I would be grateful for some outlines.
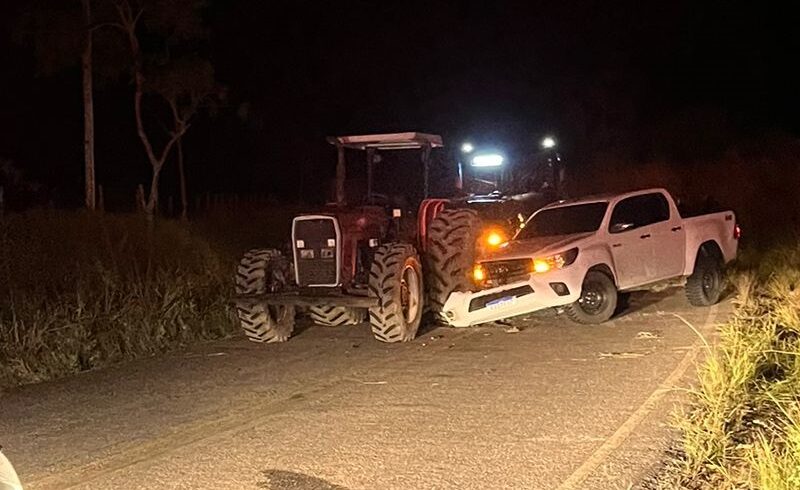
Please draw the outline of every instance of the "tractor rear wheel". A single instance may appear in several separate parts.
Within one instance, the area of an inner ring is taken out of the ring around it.
[[[370,296],[378,299],[378,305],[369,309],[371,329],[375,338],[380,341],[389,343],[410,341],[414,339],[420,325],[424,301],[422,268],[416,251],[411,244],[393,243],[382,246],[376,251],[370,271],[369,286]]]
[[[309,314],[312,320],[317,324],[323,326],[336,327],[346,325],[353,325],[363,322],[365,318],[365,309],[348,307],[325,305],[318,305],[309,307]]]
[[[426,278],[428,299],[431,310],[440,315],[446,301],[450,294],[455,291],[469,291],[473,284],[470,276],[476,257],[476,245],[481,232],[481,221],[476,211],[468,209],[445,209],[431,221],[428,231],[426,258]]]
[[[236,303],[236,310],[243,330],[249,340],[261,343],[282,342],[288,340],[294,328],[295,322],[295,307],[286,305],[269,305],[256,298],[237,298]],[[238,266],[235,281],[236,295],[258,295],[278,291],[286,285],[290,274],[290,264],[279,251],[272,249],[255,249],[246,253]]]

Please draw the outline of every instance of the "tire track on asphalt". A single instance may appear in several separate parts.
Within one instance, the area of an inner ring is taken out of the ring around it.
[[[673,389],[683,377],[688,369],[693,365],[698,353],[707,346],[704,339],[698,338],[676,367],[659,386],[617,429],[613,434],[609,437],[565,480],[558,486],[557,490],[576,490],[611,456],[652,412],[663,397]],[[716,321],[718,310],[718,304],[710,308],[701,330],[705,330]]]

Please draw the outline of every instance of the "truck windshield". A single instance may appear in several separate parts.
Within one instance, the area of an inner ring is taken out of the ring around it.
[[[520,232],[516,239],[523,239],[546,236],[552,236],[594,232],[599,229],[608,206],[607,202],[595,202],[593,203],[579,204],[548,209],[538,212],[531,217],[524,228]]]

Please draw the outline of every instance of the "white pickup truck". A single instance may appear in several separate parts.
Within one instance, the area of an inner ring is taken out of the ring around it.
[[[643,289],[669,281],[680,280],[684,282],[689,303],[698,306],[712,305],[719,300],[723,288],[724,266],[736,257],[740,232],[732,211],[682,218],[671,195],[663,189],[650,189],[615,195],[599,196],[554,203],[534,213],[514,238],[476,264],[472,272],[475,287],[472,291],[452,292],[443,308],[443,316],[452,326],[465,327],[512,317],[548,308],[560,307],[574,322],[592,324],[607,321],[616,311],[619,292]]]

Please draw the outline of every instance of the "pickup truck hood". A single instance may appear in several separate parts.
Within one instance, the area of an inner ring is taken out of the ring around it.
[[[512,240],[507,246],[489,254],[481,259],[483,261],[490,261],[540,257],[544,257],[556,253],[561,252],[578,245],[582,240],[595,234],[590,232],[577,234],[553,236],[540,237],[518,240]]]

